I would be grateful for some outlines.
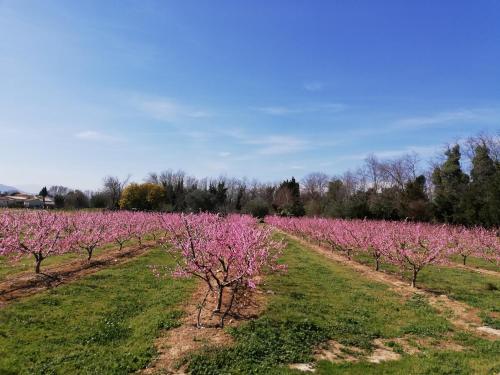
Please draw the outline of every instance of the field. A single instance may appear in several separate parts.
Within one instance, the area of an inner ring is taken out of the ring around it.
[[[318,374],[402,374],[495,374],[500,372],[500,338],[499,334],[500,294],[500,269],[492,263],[471,255],[467,267],[460,266],[460,259],[453,255],[449,264],[429,264],[419,273],[418,288],[410,287],[408,272],[387,261],[382,261],[380,273],[373,270],[373,259],[364,252],[356,252],[351,259],[317,242],[259,224],[249,235],[270,234],[265,244],[283,244],[274,270],[261,270],[255,280],[256,286],[245,290],[251,314],[229,314],[224,329],[207,323],[204,328],[196,328],[196,308],[205,283],[200,278],[171,276],[183,248],[176,249],[174,238],[160,245],[150,237],[141,244],[132,239],[121,251],[115,243],[105,241],[96,249],[94,260],[87,261],[76,251],[50,256],[44,264],[45,275],[37,275],[29,268],[34,260],[25,256],[11,260],[6,253],[0,265],[0,374],[123,374],[136,372],[157,374],[189,372],[195,374],[298,374],[313,371]],[[192,218],[191,227],[200,238],[205,234],[200,230],[215,223],[233,226],[241,235],[252,222],[246,218],[220,219],[202,215]],[[38,286],[28,293],[6,298],[8,288],[16,278],[29,280]],[[47,283],[47,278],[64,266],[67,272],[55,283]],[[116,263],[95,266],[102,258],[111,255],[116,256]],[[168,229],[175,233],[178,223],[174,217],[168,223]],[[129,256],[118,258],[119,254],[137,248],[142,250]],[[78,273],[82,264],[88,265],[85,273]]]

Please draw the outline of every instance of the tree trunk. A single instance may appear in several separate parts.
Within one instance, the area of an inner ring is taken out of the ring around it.
[[[41,259],[37,259],[36,262],[35,269],[35,273],[38,274],[39,274],[41,270],[40,269],[42,259],[41,261]]]
[[[413,270],[412,282],[411,285],[413,288],[416,288],[416,283],[417,277],[419,270],[415,268]]]
[[[466,263],[467,256],[462,255],[463,259],[463,264],[465,267]]]
[[[94,248],[88,248],[86,249],[88,254],[87,261],[90,261],[92,257],[93,249]]]
[[[227,315],[228,315],[232,308],[233,303],[234,301],[237,290],[237,288],[233,288],[235,289],[232,289],[232,293],[231,297],[230,302],[227,308],[221,317],[220,323],[220,327],[223,328],[224,326],[224,320]]]
[[[222,307],[223,297],[224,287],[222,286],[218,286],[217,303],[217,305],[214,311],[214,313],[218,313],[220,312]]]
[[[201,328],[202,326],[201,321],[201,317],[202,311],[204,307],[208,296],[211,291],[211,290],[210,286],[207,290],[207,292],[204,297],[204,298],[198,307],[197,320],[197,328]]]
[[[378,271],[380,270],[380,262],[379,258],[376,258],[376,265],[375,270]]]

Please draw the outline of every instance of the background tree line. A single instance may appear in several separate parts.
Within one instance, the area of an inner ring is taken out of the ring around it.
[[[382,160],[373,155],[368,156],[361,167],[338,176],[329,176],[320,172],[310,173],[299,182],[293,178],[277,183],[264,183],[254,180],[223,177],[198,179],[180,171],[167,170],[160,173],[150,173],[142,183],[128,183],[129,178],[105,177],[101,190],[93,192],[73,190],[60,186],[53,186],[48,189],[48,195],[53,197],[58,208],[74,209],[87,208],[127,209],[175,212],[219,212],[224,214],[234,212],[250,213],[260,218],[270,213],[291,216],[326,216],[331,217],[431,221],[473,225],[500,226],[500,142],[498,136],[479,135],[462,142],[462,148],[457,144],[448,146],[439,160],[433,162],[429,168],[421,169],[417,154],[409,154],[396,158]]]

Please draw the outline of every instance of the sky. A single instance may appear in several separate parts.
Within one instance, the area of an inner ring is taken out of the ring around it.
[[[369,153],[387,159],[409,152],[418,152],[423,162],[442,150],[443,145],[483,131],[496,133],[500,130],[500,0],[340,1],[275,0],[237,1],[180,0],[176,1],[52,1],[0,0],[0,183],[21,187],[60,185],[83,189],[98,189],[105,175],[130,176],[141,182],[148,172],[179,168],[196,177],[225,175],[275,181],[292,176],[299,178],[314,170],[334,175],[359,166]]]

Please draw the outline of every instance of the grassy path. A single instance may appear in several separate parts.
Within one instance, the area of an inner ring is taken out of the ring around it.
[[[41,274],[36,274],[32,272],[22,273],[15,274],[0,282],[0,308],[14,300],[44,291],[65,284],[69,283],[84,276],[97,272],[101,269],[126,262],[148,251],[152,247],[145,245],[131,245],[120,250],[117,248],[110,248],[106,251],[95,256],[90,262],[85,259],[81,259],[70,261],[62,261],[46,268]]]
[[[28,255],[16,261],[13,261],[6,256],[0,256],[0,282],[10,279],[21,277],[34,274],[34,257]],[[59,255],[50,256],[42,262],[42,272],[52,267],[64,264],[85,260],[85,254],[76,252]],[[116,247],[116,244],[107,244],[94,250],[94,256],[98,256]]]
[[[479,310],[480,324],[484,324],[496,329],[500,329],[500,275],[494,271],[490,270],[483,270],[478,272],[477,270],[463,267],[459,265],[458,267],[438,266],[428,266],[419,273],[418,287],[434,295],[445,295],[455,301],[462,302]],[[369,267],[373,267],[373,259],[364,254],[358,254],[355,259],[359,262]],[[384,272],[395,275],[400,276],[396,268],[389,264],[382,264],[381,268]],[[403,276],[409,279],[409,273]]]
[[[13,303],[0,310],[0,374],[127,374],[148,365],[155,353],[154,340],[160,330],[176,326],[182,314],[178,308],[194,289],[194,282],[189,280],[157,279],[148,268],[148,265],[162,264],[172,267],[173,261],[163,250],[153,250],[126,263],[105,269],[79,280]]]
[[[500,341],[485,340],[468,334],[453,325],[430,305],[425,295],[417,294],[402,295],[392,290],[387,284],[369,279],[345,265],[333,262],[287,236],[289,244],[283,260],[290,267],[286,274],[270,276],[263,287],[270,295],[269,305],[260,318],[230,331],[235,341],[234,347],[224,349],[212,348],[191,357],[190,370],[195,374],[277,374],[302,373],[289,367],[293,363],[303,366],[312,366],[318,374],[402,374],[486,374],[500,372]],[[400,355],[398,360],[380,363],[371,363],[373,355],[381,352],[380,342]]]

